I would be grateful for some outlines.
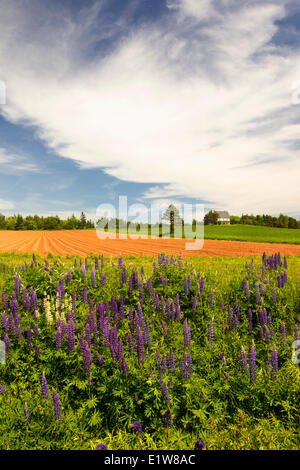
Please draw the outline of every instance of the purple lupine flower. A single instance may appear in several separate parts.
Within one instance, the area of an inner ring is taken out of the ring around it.
[[[96,450],[107,450],[107,446],[106,445],[101,443],[102,444],[98,444],[95,449]]]
[[[90,348],[91,346],[91,329],[89,323],[86,323],[85,328],[85,338],[89,346]]]
[[[39,346],[35,346],[35,355],[38,357],[40,357],[40,350]]]
[[[167,359],[164,355],[161,361],[161,368],[162,372],[166,373],[168,368],[167,365]]]
[[[212,347],[214,346],[214,327],[213,318],[212,318],[209,323],[208,328],[209,342],[209,346]]]
[[[130,425],[133,429],[136,435],[141,434],[142,432],[142,427],[140,422],[139,421],[135,421],[131,424]]]
[[[142,367],[144,362],[144,343],[142,334],[141,334],[139,326],[137,326],[136,339],[137,350],[138,360],[139,366]]]
[[[287,282],[287,278],[288,280],[287,276],[287,272],[285,270],[282,274],[282,281],[284,286]]]
[[[124,357],[125,356],[122,356],[119,361],[119,365],[121,370],[125,376],[128,374],[129,370],[128,364],[127,363]]]
[[[177,320],[180,320],[181,318],[181,311],[179,298],[179,294],[177,292],[176,297],[175,314]]]
[[[105,361],[104,362],[104,358],[100,355],[98,351],[96,352],[97,356],[97,359],[100,366],[101,367],[103,366]]]
[[[266,309],[262,309],[260,306],[259,313],[259,318],[260,324],[262,327],[267,324],[267,314]]]
[[[162,323],[163,331],[164,336],[167,336],[167,325],[162,319]]]
[[[67,325],[68,344],[68,348],[69,352],[73,351],[75,347],[75,325],[73,321],[71,319]]]
[[[56,350],[60,350],[61,349],[62,337],[62,329],[60,325],[57,329],[56,334]]]
[[[206,445],[203,441],[203,440],[199,439],[201,440],[199,440],[195,443],[194,450],[196,451],[207,450]]]
[[[35,323],[33,326],[34,335],[34,339],[37,340],[39,335],[38,327]]]
[[[242,346],[241,353],[241,370],[242,374],[246,374],[247,372],[247,357],[244,346]]]
[[[86,277],[86,270],[84,265],[81,265],[81,273],[84,278]]]
[[[271,374],[271,379],[275,381],[277,380],[278,366],[278,355],[276,346],[274,343],[271,359],[271,363],[272,367]]]
[[[55,420],[60,421],[62,420],[61,408],[61,404],[57,393],[55,389],[53,387],[52,389],[52,398],[54,407],[55,419]]]
[[[22,332],[20,324],[18,324],[17,327],[16,333],[18,341],[20,341],[22,338]]]
[[[197,293],[194,297],[193,301],[192,310],[193,314],[197,313],[196,312],[197,306]]]
[[[4,310],[7,311],[8,309],[8,305],[6,292],[4,290],[2,293],[2,302]]]
[[[188,296],[189,290],[189,286],[188,281],[185,277],[184,289],[185,295]]]
[[[0,384],[0,394],[5,395],[3,394],[7,393],[7,391],[4,386]]]
[[[262,326],[260,329],[260,334],[259,332],[260,338],[264,338],[264,330]]]
[[[139,291],[139,301],[142,305],[143,304],[144,296],[143,282],[141,281],[140,280],[138,285]]]
[[[170,428],[172,424],[172,416],[169,410],[168,410],[164,413],[163,418],[163,427],[166,428]]]
[[[205,287],[205,281],[203,277],[200,279],[199,286],[200,293],[202,293],[204,291]]]
[[[269,344],[270,344],[271,339],[271,335],[270,331],[266,325],[264,325],[265,331],[265,335],[266,343]]]
[[[285,256],[284,258],[284,268],[287,269],[288,267],[287,260]]]
[[[132,299],[133,285],[133,281],[132,274],[129,278],[128,283],[128,295],[129,299]]]
[[[174,354],[172,348],[167,359],[168,365],[169,370],[170,370],[172,375],[175,375],[175,359]]]
[[[159,351],[157,349],[156,351],[156,367],[157,371],[160,371],[162,366],[161,356]]]
[[[245,291],[247,300],[251,299],[250,298],[250,289],[249,284],[247,281],[245,284]]]
[[[233,328],[233,314],[232,309],[229,305],[228,307],[228,326],[229,330],[232,330]]]
[[[220,354],[220,361],[226,366],[227,366],[227,362],[224,354],[223,352],[221,353]]]
[[[120,298],[119,313],[120,321],[123,322],[124,320],[124,303],[123,296],[121,293]]]
[[[182,270],[183,265],[182,264],[182,254],[180,254],[178,258],[178,269],[181,270]]]
[[[49,394],[48,386],[45,375],[45,374],[44,370],[41,379],[41,388],[43,397],[45,400],[49,400],[50,399]]]
[[[165,300],[163,296],[161,296],[161,310],[163,317],[165,314]]]
[[[148,324],[145,324],[143,335],[144,342],[148,347],[150,351],[152,343],[151,341],[151,337],[150,328]]]
[[[123,356],[123,343],[121,338],[120,337],[117,347],[117,360],[120,361]]]
[[[162,380],[161,382],[161,386],[162,394],[164,398],[164,399],[167,404],[171,402],[170,401],[168,390],[166,383]]]
[[[220,309],[223,310],[224,310],[225,306],[224,308],[224,302],[222,301],[220,305]]]
[[[84,370],[85,375],[88,380],[89,384],[91,384],[91,377],[90,370],[92,362],[91,351],[91,350],[87,342],[86,341],[84,347],[83,352]]]
[[[254,341],[253,341],[251,349],[249,353],[249,363],[250,377],[250,381],[252,385],[255,381],[256,383],[256,350],[255,346]]]
[[[277,276],[277,282],[278,288],[282,288],[283,287],[281,275],[278,273]]]
[[[184,341],[184,347],[188,349],[191,343],[191,338],[190,327],[186,318],[183,323],[183,327]]]
[[[286,327],[284,323],[282,323],[281,326],[281,344],[285,344],[286,342]]]
[[[24,412],[26,420],[26,424],[29,424],[29,414],[28,409],[26,401],[24,407]]]
[[[210,307],[213,307],[214,299],[214,292],[212,291],[210,295],[210,302],[209,303]]]
[[[91,273],[91,283],[93,288],[95,288],[95,273],[96,275],[95,271],[95,267],[93,267]]]
[[[252,311],[249,307],[248,312],[248,327],[249,331],[252,331],[253,327],[252,319],[253,317]]]
[[[299,329],[297,325],[295,325],[294,330],[294,339],[295,341],[299,340]]]
[[[87,303],[88,300],[87,295],[87,286],[84,286],[82,292],[82,298],[84,303]]]
[[[257,283],[255,284],[256,294],[256,303],[259,304],[261,303],[261,300],[259,287],[259,283]]]
[[[180,370],[183,374],[183,378],[186,379],[190,378],[193,373],[192,357],[189,351],[188,351],[184,354],[183,358],[179,360],[179,368]]]
[[[230,379],[229,375],[226,371],[225,373],[225,378],[228,382]]]
[[[72,309],[75,314],[76,311],[76,293],[75,291],[72,295]]]

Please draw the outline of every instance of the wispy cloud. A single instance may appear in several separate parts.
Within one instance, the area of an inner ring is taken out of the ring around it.
[[[59,155],[76,161],[84,168],[103,167],[108,174],[125,181],[153,183],[153,187],[144,195],[148,199],[186,197],[209,201],[218,208],[228,208],[232,212],[297,211],[300,198],[299,174],[300,170],[299,153],[293,144],[298,140],[300,125],[295,119],[295,106],[291,106],[291,82],[300,78],[300,51],[294,48],[282,50],[271,40],[278,31],[278,21],[286,16],[288,1],[204,0],[167,0],[168,13],[153,24],[132,25],[129,16],[122,22],[110,24],[103,10],[104,2],[95,2],[92,9],[83,9],[79,16],[73,16],[64,8],[59,12],[35,0],[25,3],[16,0],[0,1],[0,70],[5,71],[3,79],[7,82],[7,105],[0,110],[10,122],[35,125],[40,138]],[[104,34],[110,41],[110,47],[96,49]]]
[[[15,207],[13,202],[11,201],[0,198],[0,210],[3,211],[11,210]]]
[[[30,160],[30,158],[26,156],[11,152],[8,150],[0,147],[0,172],[3,173],[14,173],[14,174],[26,172],[36,172],[40,173],[44,171],[40,166]]]

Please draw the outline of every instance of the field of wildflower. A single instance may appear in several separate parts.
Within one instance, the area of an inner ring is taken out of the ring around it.
[[[22,255],[22,264],[18,265],[17,258],[2,257],[0,273],[2,294],[0,335],[5,358],[0,365],[0,450],[29,449],[57,450],[72,449],[148,450],[298,449],[300,372],[297,357],[298,326],[300,318],[300,258],[294,257],[286,258],[276,254],[259,258],[192,258],[185,260],[160,254],[157,259],[128,257],[113,259],[91,256],[86,258],[30,257]]]

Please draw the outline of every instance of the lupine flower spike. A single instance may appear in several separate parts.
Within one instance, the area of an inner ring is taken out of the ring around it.
[[[199,439],[201,440],[198,440],[195,444],[194,450],[207,450],[206,445],[203,441],[204,440]]]
[[[142,433],[142,427],[140,422],[139,421],[135,421],[130,425],[134,430],[135,434],[137,435]]]
[[[107,450],[107,446],[106,445],[101,443],[102,444],[98,444],[95,449],[96,450]]]

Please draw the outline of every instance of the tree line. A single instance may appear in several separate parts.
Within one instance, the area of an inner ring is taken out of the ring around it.
[[[255,225],[275,227],[284,228],[291,228],[295,229],[300,228],[300,221],[294,218],[287,215],[281,214],[277,217],[269,215],[252,215],[244,214],[240,217],[236,216],[230,216],[230,224],[240,224]]]
[[[20,214],[10,216],[6,216],[0,213],[0,230],[74,230],[91,229],[95,227],[94,223],[90,220],[87,220],[86,215],[82,211],[80,217],[76,218],[74,214],[70,217],[66,219],[61,219],[58,215],[45,217],[36,215],[33,216],[29,215],[24,217]]]

